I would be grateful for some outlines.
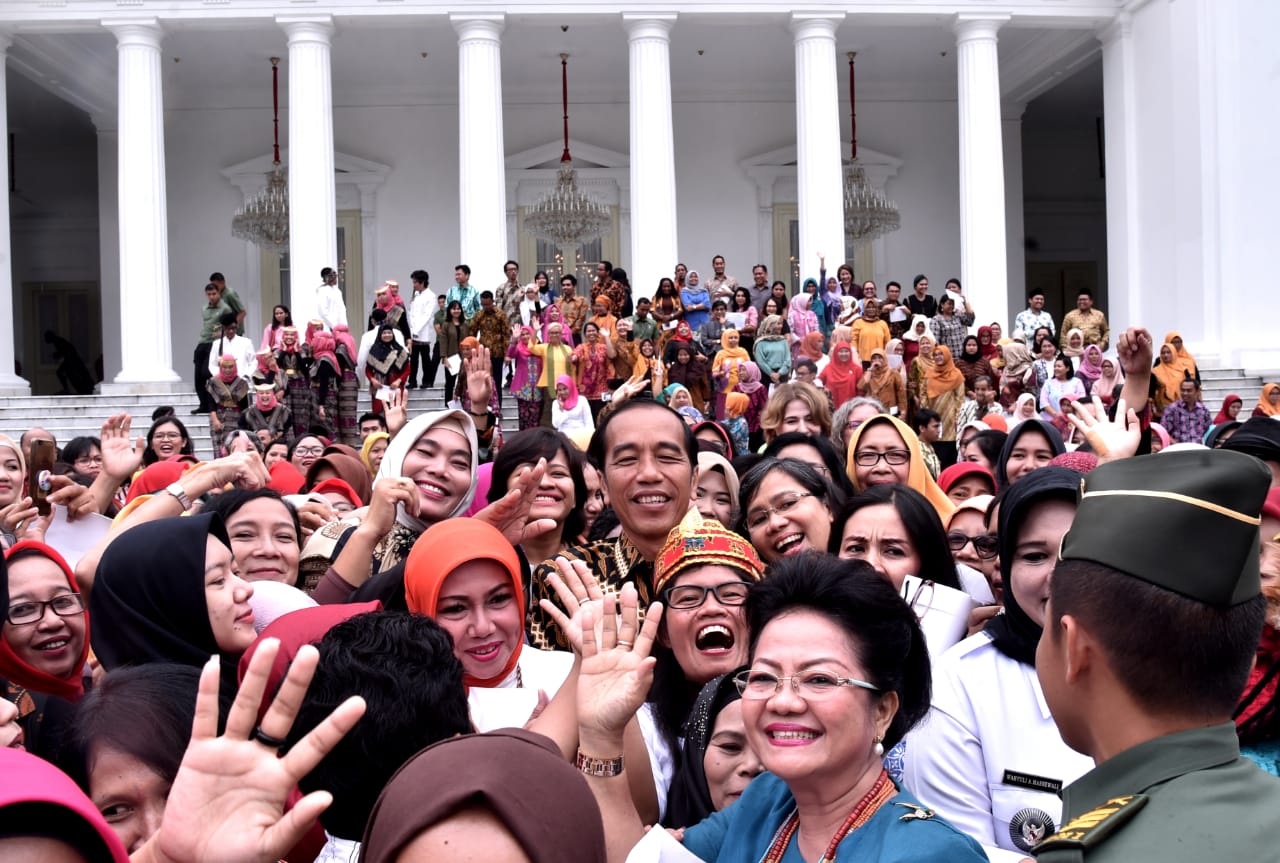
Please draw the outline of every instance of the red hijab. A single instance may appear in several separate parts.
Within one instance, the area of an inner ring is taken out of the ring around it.
[[[997,358],[999,355],[999,347],[995,342],[993,338],[993,332],[990,326],[981,326],[978,330],[977,335],[981,357],[990,360]],[[982,340],[985,335],[986,341]]]
[[[1233,403],[1237,403],[1242,404],[1242,398],[1234,394],[1230,394],[1225,397],[1220,410],[1212,423],[1216,425],[1232,421],[1232,417],[1227,413]]]
[[[831,350],[830,360],[818,377],[831,395],[834,406],[838,408],[856,394],[858,385],[864,373],[860,363],[853,361],[853,349],[849,343],[841,341],[836,343]],[[887,367],[887,357],[885,363]]]
[[[89,630],[89,618],[87,608],[83,613],[85,620],[84,642],[74,675],[70,680],[51,675],[29,664],[18,655],[4,638],[0,637],[0,673],[10,682],[33,691],[58,697],[70,701],[78,701],[84,694],[82,671],[90,651]],[[40,542],[24,541],[16,544],[3,554],[6,562],[17,556],[41,556],[53,562],[63,573],[72,592],[80,592],[71,569],[61,555],[53,548]],[[7,611],[10,596],[7,564],[0,567],[0,597]]]

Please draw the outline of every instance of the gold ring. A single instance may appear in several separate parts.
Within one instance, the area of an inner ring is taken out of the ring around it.
[[[617,646],[624,646],[628,649],[633,648],[634,644],[633,642],[626,641],[619,639],[617,642]]]

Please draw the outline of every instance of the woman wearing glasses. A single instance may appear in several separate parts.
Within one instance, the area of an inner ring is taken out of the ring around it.
[[[43,749],[41,729],[49,696],[77,702],[84,694],[83,673],[89,651],[88,614],[70,568],[56,550],[40,542],[23,541],[8,549],[0,566],[0,593],[5,597],[5,614],[0,631],[0,675],[7,684],[4,699],[16,703],[26,749],[38,752]]]
[[[146,438],[146,448],[143,454],[143,466],[145,467],[178,455],[194,455],[194,450],[185,425],[172,415],[162,417],[154,422],[148,431]]]
[[[931,716],[906,738],[904,784],[989,849],[991,861],[1021,861],[1036,843],[1061,827],[1061,800],[1056,792],[1094,766],[1091,760],[1066,746],[1045,704],[1035,667],[1035,652],[1042,630],[1050,580],[1061,542],[1074,516],[1082,474],[1060,467],[1046,467],[1028,475],[1005,492],[998,511],[1000,570],[1004,578],[1004,613],[992,618],[984,630],[950,649],[933,665],[934,696]]]
[[[766,771],[749,784],[737,803],[682,831],[684,847],[705,861],[881,861],[906,859],[960,863],[985,860],[977,845],[896,785],[883,768],[883,756],[928,710],[930,669],[926,646],[914,614],[889,584],[864,564],[808,554],[777,563],[767,579],[752,587],[745,609],[751,638],[749,669],[738,675],[746,737]],[[604,615],[602,635],[586,637],[578,698],[580,737],[578,760],[601,807],[611,863],[620,863],[644,832],[627,792],[625,763],[620,760],[622,727],[642,702],[653,666],[646,657],[658,630],[655,604],[640,631],[630,608],[616,627],[611,614]]]
[[[811,466],[797,460],[765,457],[743,476],[739,492],[741,512],[737,526],[738,533],[747,537],[766,565],[806,551],[825,551],[829,540],[833,515],[843,504],[843,495]]]
[[[860,492],[872,486],[897,484],[909,487],[923,495],[932,505],[940,519],[944,521],[950,517],[954,505],[933,479],[924,462],[918,438],[908,426],[897,418],[884,414],[873,417],[861,424],[850,437],[846,471],[856,490]]]

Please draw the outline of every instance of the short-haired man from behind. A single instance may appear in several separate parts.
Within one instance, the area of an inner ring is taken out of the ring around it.
[[[1062,790],[1064,826],[1034,849],[1038,863],[1132,861],[1262,860],[1275,858],[1275,837],[1280,824],[1280,782],[1241,757],[1233,716],[1262,633],[1266,605],[1260,590],[1258,523],[1270,481],[1269,472],[1254,458],[1217,449],[1136,457],[1103,464],[1085,477],[1078,509],[1047,586],[1046,622],[1037,652],[1036,670],[1048,706],[1067,745],[1093,758],[1097,766]]]

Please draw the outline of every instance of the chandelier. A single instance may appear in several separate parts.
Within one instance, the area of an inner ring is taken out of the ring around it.
[[[857,52],[848,52],[850,87],[851,121],[851,163],[845,176],[844,189],[844,221],[846,233],[856,239],[872,239],[900,228],[900,217],[896,204],[885,196],[883,192],[872,187],[868,181],[864,170],[857,160],[854,60]]]
[[[606,208],[578,190],[576,171],[573,167],[569,146],[567,83],[567,64],[568,54],[562,53],[560,57],[562,65],[562,94],[564,146],[555,187],[552,191],[527,211],[524,222],[526,233],[552,241],[562,246],[573,246],[600,236],[610,228],[612,219]]]
[[[278,71],[279,57],[272,57],[273,121],[274,142],[273,147],[273,166],[268,178],[266,188],[252,197],[233,217],[231,231],[233,237],[247,241],[272,252],[286,252],[289,246],[289,198],[287,176],[280,162],[278,115]]]

